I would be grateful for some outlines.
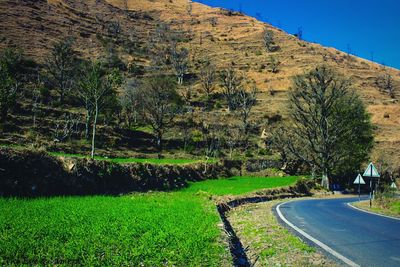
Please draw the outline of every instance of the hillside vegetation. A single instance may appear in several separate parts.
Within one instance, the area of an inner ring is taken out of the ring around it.
[[[0,47],[20,47],[25,55],[41,65],[45,63],[54,42],[69,36],[74,38],[74,47],[79,57],[87,59],[111,60],[122,70],[127,80],[155,75],[151,68],[153,48],[151,40],[163,24],[170,26],[172,30],[180,33],[178,47],[188,49],[188,68],[184,75],[183,84],[178,86],[178,90],[194,112],[194,126],[190,126],[189,144],[186,148],[186,129],[176,125],[166,133],[166,154],[175,155],[181,153],[187,157],[198,157],[208,153],[198,151],[209,145],[209,139],[201,129],[203,121],[210,125],[218,124],[223,129],[240,128],[240,119],[227,109],[226,104],[221,97],[222,85],[217,79],[211,109],[207,108],[206,100],[199,79],[204,61],[211,61],[219,72],[232,67],[246,78],[245,86],[250,87],[254,83],[258,89],[257,102],[250,116],[251,127],[252,156],[259,154],[264,143],[260,135],[268,136],[272,128],[287,118],[287,93],[291,86],[293,77],[321,64],[326,64],[353,80],[353,87],[362,98],[372,116],[372,121],[375,125],[375,148],[372,155],[376,160],[383,154],[397,165],[400,161],[400,122],[398,117],[400,106],[397,99],[400,95],[396,90],[392,95],[379,86],[379,79],[385,75],[391,75],[394,88],[398,88],[400,83],[400,71],[350,55],[332,48],[328,48],[305,41],[243,14],[183,0],[91,0],[87,1],[63,0],[17,1],[5,0],[0,3],[0,22],[4,25],[0,29]],[[32,97],[28,90],[21,93],[21,100],[11,113],[10,126],[3,128],[0,141],[4,143],[43,146],[52,151],[59,150],[71,153],[89,152],[89,143],[81,140],[81,133],[71,137],[68,142],[53,144],[54,132],[65,114],[80,114],[83,124],[84,110],[75,100],[62,107],[53,103],[56,94],[50,87],[50,96],[40,102],[37,121],[39,129],[32,128]],[[99,132],[99,153],[103,155],[146,157],[153,157],[157,152],[153,134],[145,124],[134,130],[114,120],[101,119]],[[266,30],[272,32],[274,49],[266,49],[263,36]],[[187,121],[187,114],[176,118],[176,122]],[[229,144],[223,146],[227,157]],[[244,154],[244,149],[238,149],[237,154]],[[166,73],[175,75],[170,68]],[[124,88],[118,88],[120,95]],[[225,136],[230,136],[221,130]]]

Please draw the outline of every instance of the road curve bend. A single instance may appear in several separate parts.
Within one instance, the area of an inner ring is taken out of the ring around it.
[[[358,201],[358,198],[340,198],[336,199],[317,199],[289,201],[281,204],[276,207],[276,212],[280,220],[288,227],[301,237],[319,247],[324,251],[337,259],[344,264],[350,266],[395,266],[400,267],[400,220],[381,216],[374,214],[363,212],[351,207],[346,203]]]

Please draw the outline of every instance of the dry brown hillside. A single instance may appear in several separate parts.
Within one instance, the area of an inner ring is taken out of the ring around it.
[[[24,1],[0,0],[0,46],[15,45],[22,47],[28,55],[40,61],[47,52],[52,41],[68,35],[74,36],[77,40],[77,48],[84,57],[99,57],[105,53],[100,36],[108,34],[103,26],[114,21],[119,21],[124,36],[136,42],[138,47],[145,47],[150,34],[160,22],[168,23],[174,28],[186,31],[192,37],[183,45],[190,49],[192,63],[191,72],[196,72],[196,60],[204,58],[209,58],[215,61],[218,67],[225,67],[234,62],[235,66],[255,80],[262,93],[260,94],[255,116],[260,117],[266,114],[285,114],[286,93],[290,86],[292,76],[302,73],[318,64],[328,64],[354,81],[354,87],[364,100],[372,116],[373,123],[377,126],[376,134],[377,148],[374,153],[374,157],[383,152],[400,163],[400,106],[397,100],[378,90],[375,84],[376,78],[382,73],[391,73],[400,92],[400,71],[352,56],[335,49],[299,40],[295,37],[251,17],[185,0],[94,0],[80,1],[72,0]],[[276,44],[280,46],[280,50],[272,53],[265,50],[262,35],[266,27],[274,31]],[[121,49],[124,61],[146,64],[146,56],[140,53],[127,53]],[[281,62],[279,73],[274,74],[268,70],[268,62],[271,54]],[[270,95],[271,89],[277,93]]]

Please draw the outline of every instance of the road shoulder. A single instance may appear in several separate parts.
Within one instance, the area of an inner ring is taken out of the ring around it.
[[[267,202],[252,204],[247,204],[236,208],[228,213],[228,218],[245,248],[247,249],[247,254],[251,262],[255,262],[255,266],[275,266],[279,265],[288,266],[338,266],[335,262],[294,235],[279,223],[273,212],[273,208],[284,200],[276,200]]]
[[[309,199],[300,199],[292,200],[284,202],[278,204],[274,207],[275,215],[279,220],[281,224],[290,229],[294,234],[298,236],[304,241],[312,246],[319,248],[324,254],[330,258],[332,258],[336,261],[340,262],[342,264],[344,263],[349,266],[355,267],[359,267],[359,265],[333,249],[321,241],[307,233],[291,222],[285,217],[281,211],[281,206],[291,202],[299,201],[304,200],[321,200],[321,198],[314,198]],[[333,199],[331,198],[325,198],[328,199]]]
[[[348,203],[348,206],[359,211],[367,213],[374,215],[388,218],[396,220],[400,220],[400,215],[398,215],[388,212],[387,210],[375,207],[370,208],[369,205],[369,201],[363,201],[359,202],[352,202]]]

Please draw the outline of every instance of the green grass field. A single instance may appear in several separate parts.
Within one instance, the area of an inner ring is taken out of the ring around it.
[[[8,199],[0,198],[0,265],[55,265],[124,266],[223,266],[230,265],[230,256],[228,247],[222,240],[223,233],[219,225],[220,220],[214,203],[204,196],[196,193],[200,190],[220,195],[225,194],[238,194],[253,191],[257,189],[284,186],[295,182],[298,177],[266,178],[235,177],[231,179],[206,181],[192,184],[187,188],[178,192],[135,194],[118,197],[104,196],[44,198],[38,199]]]
[[[289,176],[287,177],[265,177],[267,178],[259,177],[233,177],[228,179],[208,180],[201,182],[191,183],[188,188],[184,189],[186,192],[190,192],[195,193],[200,191],[204,191],[214,195],[238,195],[250,192],[257,190],[278,187],[287,186],[295,183],[299,178],[295,176]]]
[[[106,161],[123,164],[130,163],[140,163],[163,164],[186,164],[193,163],[204,162],[204,160],[194,159],[172,159],[164,158],[160,159],[156,158],[110,158],[98,156],[95,156],[94,159],[97,160],[101,160]],[[70,154],[58,152],[49,152],[49,154],[54,156],[71,157],[85,158],[89,158],[89,156],[88,155],[76,154]],[[216,162],[215,158],[207,161],[210,163],[215,162]]]
[[[219,218],[213,204],[201,198],[182,193],[155,193],[151,194],[119,197],[65,197],[31,200],[0,199],[0,266],[14,264],[43,265],[60,265],[58,264],[93,266],[163,266],[218,266],[226,252],[220,241],[221,231],[217,226]]]

